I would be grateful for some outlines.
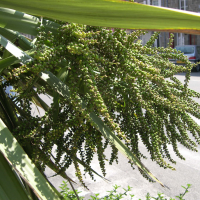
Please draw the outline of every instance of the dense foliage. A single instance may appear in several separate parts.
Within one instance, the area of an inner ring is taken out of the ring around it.
[[[6,120],[5,112],[1,111],[1,116],[14,135],[40,169],[44,170],[45,165],[50,165],[60,174],[71,165],[75,166],[76,174],[81,182],[83,182],[79,165],[83,164],[85,171],[93,177],[93,170],[89,167],[95,153],[97,153],[100,167],[104,176],[106,175],[105,163],[107,159],[104,153],[107,147],[111,146],[112,152],[108,163],[118,162],[118,150],[108,139],[104,138],[98,127],[90,117],[90,113],[94,112],[125,144],[140,160],[148,155],[142,155],[138,145],[141,140],[149,152],[152,160],[157,162],[161,167],[174,169],[165,159],[175,164],[169,153],[168,146],[170,144],[178,157],[184,159],[176,145],[180,143],[190,150],[197,151],[196,147],[200,142],[200,127],[192,120],[191,115],[200,118],[200,108],[193,98],[200,97],[198,93],[188,89],[188,85],[192,65],[181,53],[171,48],[153,47],[154,42],[159,34],[155,33],[144,47],[141,43],[140,36],[146,32],[137,30],[128,35],[125,30],[117,29],[113,30],[97,27],[66,23],[61,23],[56,35],[46,31],[44,26],[40,26],[35,47],[34,60],[25,64],[17,63],[4,70],[1,76],[2,81],[1,90],[5,90],[6,86],[13,86],[15,94],[9,98],[10,105],[17,114],[14,124]],[[50,71],[66,84],[70,92],[70,98],[64,98],[39,77],[39,73],[46,70]],[[45,110],[45,116],[31,116],[31,101]],[[49,107],[38,95],[45,94],[52,96],[52,103]],[[169,62],[169,58],[179,59],[187,64],[184,66],[176,66]],[[181,83],[174,75],[182,71],[186,72],[185,83]],[[56,156],[52,157],[52,149],[56,146]],[[193,139],[189,138],[188,131],[193,135]]]

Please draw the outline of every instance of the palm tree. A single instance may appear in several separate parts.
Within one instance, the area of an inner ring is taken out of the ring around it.
[[[102,26],[125,28],[164,30],[172,29],[189,33],[198,31],[198,22],[199,16],[192,14],[180,13],[173,11],[126,2],[92,1],[84,2],[80,1],[75,2],[62,0],[53,4],[47,1],[29,1],[29,5],[25,6],[25,2],[1,1],[0,6],[5,7],[0,9],[0,44],[4,47],[1,51],[0,70],[2,83],[0,97],[0,131],[1,169],[5,171],[1,184],[4,188],[1,194],[3,199],[35,199],[39,198],[46,199],[57,199],[62,198],[43,175],[44,167],[48,166],[63,177],[72,182],[64,170],[73,162],[80,181],[84,184],[78,165],[82,165],[92,178],[95,172],[90,166],[93,154],[97,151],[102,172],[105,176],[104,159],[104,150],[109,143],[112,148],[111,163],[117,159],[117,151],[122,152],[131,162],[137,166],[143,175],[162,184],[142,163],[140,159],[144,157],[137,148],[138,137],[133,137],[138,131],[143,142],[151,153],[152,158],[161,166],[166,167],[172,167],[165,163],[161,154],[163,150],[170,161],[174,163],[167,151],[166,143],[171,141],[177,155],[182,158],[176,147],[176,139],[190,149],[195,150],[195,143],[188,138],[183,128],[192,129],[195,138],[199,143],[199,127],[190,119],[188,112],[199,118],[199,110],[191,109],[199,106],[191,98],[200,96],[187,88],[191,65],[183,56],[172,50],[168,54],[162,49],[152,49],[151,45],[156,35],[155,33],[144,49],[139,42],[133,43],[143,32],[138,30],[130,36],[126,36],[124,47],[130,51],[127,55],[126,49],[118,49],[119,42],[126,32],[118,29],[114,32],[98,27],[86,26],[51,20],[46,17],[71,22]],[[138,76],[133,75],[132,71],[123,71],[137,80],[138,86],[134,86],[130,80],[122,74],[125,64],[130,60],[138,65],[140,69],[135,71]],[[182,85],[173,79],[175,86],[163,80],[182,70],[187,70],[186,84]],[[148,130],[163,130],[163,120],[154,125],[155,119],[152,114],[156,116],[163,115],[169,138],[164,134],[157,135]],[[39,117],[32,117],[30,110],[31,101],[46,111],[46,115]],[[150,97],[145,97],[146,93],[142,88],[143,82],[140,78],[144,76],[152,83],[148,85],[149,92],[158,92]],[[168,56],[181,59],[186,63],[186,67],[177,68],[167,60]],[[116,46],[112,53],[98,41],[105,36],[108,37],[107,42]],[[38,94],[49,94],[53,99],[52,105],[48,106]],[[15,88],[16,96],[8,97],[5,92],[5,88],[11,85]],[[148,54],[153,54],[156,59],[158,51],[164,64],[160,69],[160,61],[152,61]],[[130,97],[127,92],[130,87],[135,88],[137,100]],[[50,154],[54,144],[63,148],[57,148],[57,154],[55,158]],[[160,113],[161,105],[152,101],[158,96],[165,106]],[[35,40],[30,40],[23,36],[20,32],[36,36]],[[152,20],[151,12],[159,16],[152,25],[148,20]],[[177,88],[180,94],[176,92],[169,94],[169,89]],[[151,126],[143,130],[138,129],[143,126],[150,122]],[[123,62],[120,56],[122,50],[127,57]],[[115,112],[122,112],[121,119],[114,116]],[[153,62],[156,67],[151,67],[143,61]],[[180,120],[170,123],[177,115],[181,116]],[[179,129],[181,136],[176,136],[175,126]],[[130,101],[134,102],[134,109],[130,111]],[[101,82],[105,80],[110,86],[104,87]],[[143,53],[137,52],[136,58],[133,49],[144,51]],[[166,20],[166,14],[174,17],[174,19]],[[163,28],[159,20],[165,20],[165,27]],[[135,123],[134,127],[127,124],[131,120]],[[145,13],[147,17],[142,22],[141,16]],[[32,16],[19,11],[23,11],[36,15]],[[138,23],[134,23],[132,19],[137,17]],[[108,74],[112,77],[110,83],[107,78]],[[128,135],[133,128],[137,131]],[[146,108],[146,112],[144,117],[142,109]],[[85,154],[82,146],[85,141]],[[125,121],[123,125],[118,122],[121,120]],[[153,103],[146,105],[147,100]],[[107,52],[107,58],[102,49]],[[116,77],[118,81],[113,85]],[[164,93],[162,97],[160,87]],[[62,156],[66,156],[63,163]],[[172,69],[166,72],[165,68]],[[173,103],[172,107],[167,100]],[[113,102],[108,102],[110,97]],[[64,134],[67,129],[69,134]],[[14,190],[10,194],[10,188]],[[103,136],[106,140],[102,140]]]

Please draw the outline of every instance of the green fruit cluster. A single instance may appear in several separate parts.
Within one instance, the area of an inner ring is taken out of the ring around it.
[[[90,112],[95,112],[110,129],[124,142],[139,159],[146,158],[140,151],[139,145],[140,141],[145,145],[152,160],[158,163],[161,167],[174,169],[166,160],[175,163],[169,152],[169,145],[172,145],[174,151],[179,158],[184,159],[177,147],[178,143],[193,151],[197,151],[197,146],[200,142],[200,127],[192,120],[191,115],[200,118],[200,107],[193,98],[200,98],[199,94],[189,89],[190,72],[193,66],[184,55],[171,48],[153,47],[153,44],[159,33],[155,33],[143,47],[139,38],[146,32],[138,30],[127,35],[126,30],[118,29],[112,30],[107,28],[86,26],[70,23],[60,23],[60,27],[54,36],[51,32],[46,33],[43,25],[38,29],[37,50],[34,56],[35,60],[25,65],[16,66],[5,78],[17,89],[19,108],[27,109],[28,117],[22,117],[23,124],[15,130],[15,135],[23,145],[28,139],[34,148],[33,160],[41,167],[48,163],[54,146],[56,147],[55,163],[60,173],[73,164],[76,170],[76,174],[80,181],[83,182],[80,167],[80,161],[85,163],[84,170],[94,177],[90,166],[95,154],[97,154],[102,173],[106,175],[105,161],[109,159],[109,163],[118,162],[118,150],[103,137],[89,116]],[[69,99],[65,99],[59,95],[55,96],[55,91],[41,80],[37,78],[38,74],[44,70],[50,71],[62,80],[68,87],[71,95]],[[47,94],[53,97],[53,103],[46,111],[45,116],[30,116],[31,108],[30,103],[37,94]],[[180,72],[186,72],[185,83],[181,83],[174,75]],[[185,66],[176,66],[170,62],[169,58],[178,59],[184,62]],[[105,150],[110,145],[112,150],[110,158],[106,158]],[[25,76],[23,87],[19,87],[19,79]],[[86,108],[82,108],[82,100],[86,101]],[[29,92],[23,92],[29,88]],[[189,134],[193,135],[192,139]],[[169,47],[171,42],[170,38]]]

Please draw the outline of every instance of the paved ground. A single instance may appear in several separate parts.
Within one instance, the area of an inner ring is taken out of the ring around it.
[[[140,198],[145,200],[145,195],[149,192],[152,196],[156,196],[157,192],[163,193],[168,197],[174,197],[185,190],[180,185],[186,186],[188,183],[193,185],[189,193],[185,197],[186,200],[200,200],[200,154],[188,150],[181,146],[179,146],[180,151],[185,157],[187,161],[183,161],[175,157],[172,148],[170,153],[173,155],[177,162],[175,167],[177,171],[166,170],[162,169],[150,160],[144,160],[143,162],[159,180],[169,187],[170,189],[165,188],[161,187],[158,183],[150,183],[145,179],[141,176],[137,169],[133,171],[127,162],[127,160],[121,155],[119,155],[119,164],[109,165],[106,166],[107,170],[107,174],[106,178],[110,180],[110,183],[103,181],[101,178],[97,177],[94,183],[90,178],[86,177],[85,182],[90,189],[90,192],[83,189],[78,185],[75,187],[83,191],[80,193],[88,198],[89,195],[93,193],[100,193],[102,197],[108,190],[112,190],[112,186],[116,184],[126,189],[128,185],[132,187],[132,193],[135,194],[134,200],[138,200]],[[200,92],[200,73],[193,72],[191,77],[191,81],[189,87],[194,90]],[[54,185],[58,188],[62,182],[62,178],[58,177],[49,178]],[[74,175],[74,168],[67,169],[67,174],[72,178],[77,181],[77,179]],[[93,162],[92,166],[96,171],[100,172],[97,162]],[[178,80],[184,81],[183,73],[176,76],[180,79]],[[47,169],[45,173],[49,176],[54,175],[51,171]],[[145,153],[147,151],[141,143],[140,145],[141,151]],[[200,152],[200,145],[198,149]],[[200,124],[200,121],[196,121]],[[109,155],[109,150],[107,152]],[[200,100],[197,101],[200,103]]]

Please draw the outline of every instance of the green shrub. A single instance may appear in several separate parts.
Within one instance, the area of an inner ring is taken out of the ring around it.
[[[124,192],[122,193],[120,193],[116,190],[121,187],[117,185],[114,185],[113,188],[114,189],[110,191],[106,191],[109,193],[107,195],[103,197],[99,197],[100,194],[98,193],[93,196],[91,195],[89,200],[117,200],[125,198],[128,199],[132,200],[135,195],[128,193],[130,192],[132,187],[128,186],[128,188],[127,189],[123,188]],[[77,196],[74,191],[70,190],[70,189],[65,181],[63,181],[63,185],[62,183],[60,187],[61,189],[61,193],[66,200],[70,199],[71,200],[76,200],[77,198]],[[147,193],[146,198],[146,200],[154,200],[152,199],[159,200],[168,200],[168,199],[164,197],[163,193],[159,193],[158,192],[157,197],[151,197],[149,193]],[[187,187],[181,186],[185,189],[184,193],[182,193],[175,197],[178,198],[180,200],[184,200],[183,198],[188,191],[191,186],[191,184],[187,184]],[[82,193],[77,190],[75,190],[77,194]],[[175,198],[170,197],[170,200],[175,200]],[[80,196],[79,199],[84,199],[84,197]],[[139,200],[141,200],[140,198]]]

